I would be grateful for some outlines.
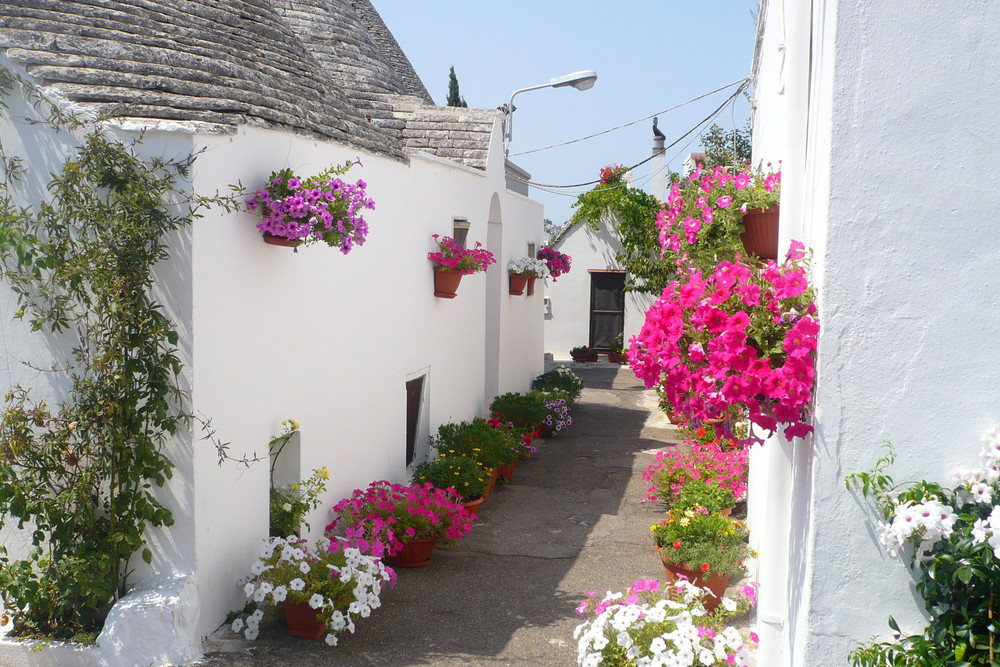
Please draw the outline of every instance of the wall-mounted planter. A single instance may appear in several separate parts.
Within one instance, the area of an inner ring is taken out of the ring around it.
[[[528,279],[525,275],[509,274],[509,295],[523,295]]]
[[[763,260],[777,260],[778,250],[779,215],[779,206],[776,205],[767,209],[751,209],[746,212],[742,220],[744,230],[741,235],[741,241],[746,251]]]
[[[529,277],[527,283],[526,287],[526,291],[528,296],[532,296],[534,293],[535,282],[536,278],[534,277]]]
[[[457,270],[434,270],[435,286],[434,295],[439,298],[445,298],[450,299],[455,298],[463,273]]]
[[[290,239],[265,232],[263,235],[263,239],[266,244],[278,246],[295,248],[302,244],[301,239]]]

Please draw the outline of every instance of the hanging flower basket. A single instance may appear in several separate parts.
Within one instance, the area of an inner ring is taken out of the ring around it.
[[[266,244],[284,247],[296,248],[303,243],[301,239],[290,239],[283,237],[274,235],[266,231],[263,235],[263,239]]]
[[[434,297],[452,299],[456,296],[457,290],[462,278],[463,272],[456,270],[434,270],[435,286]]]
[[[740,238],[746,251],[763,260],[777,260],[778,254],[779,212],[779,206],[776,205],[766,209],[749,209],[741,220],[744,228]]]
[[[528,279],[525,275],[509,274],[509,294],[517,296],[523,295]]]

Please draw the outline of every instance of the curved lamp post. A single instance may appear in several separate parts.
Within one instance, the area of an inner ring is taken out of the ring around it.
[[[534,90],[551,87],[555,88],[569,86],[581,91],[590,89],[597,80],[596,72],[592,70],[583,70],[552,79],[547,83],[524,88],[515,91],[511,94],[509,103],[500,108],[505,112],[505,155],[509,153],[509,146],[512,136],[512,116],[515,109],[513,102],[515,96],[521,93]]]

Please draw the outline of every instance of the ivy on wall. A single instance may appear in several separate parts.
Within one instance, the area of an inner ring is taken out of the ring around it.
[[[135,143],[122,143],[97,124],[86,124],[46,102],[28,83],[0,67],[0,93],[21,89],[57,130],[86,130],[75,153],[49,183],[50,199],[33,208],[16,205],[10,187],[24,171],[24,161],[0,151],[0,276],[18,298],[17,317],[28,321],[33,331],[47,332],[68,343],[70,357],[48,371],[63,376],[69,389],[66,400],[57,405],[32,400],[29,389],[17,385],[8,394],[0,415],[0,529],[7,523],[31,530],[32,549],[26,557],[14,561],[0,545],[0,598],[14,617],[14,635],[68,638],[94,637],[111,605],[127,591],[132,559],[139,553],[147,563],[153,558],[144,538],[148,527],[170,526],[174,519],[153,492],[170,478],[173,466],[164,449],[168,439],[192,425],[177,381],[183,365],[177,355],[178,333],[152,294],[154,265],[169,258],[167,235],[190,224],[207,205],[237,210],[234,196],[198,197],[179,188],[176,178],[186,176],[193,158],[178,162],[139,158]],[[228,457],[226,444],[216,443],[209,427],[208,436],[218,446],[220,462]]]

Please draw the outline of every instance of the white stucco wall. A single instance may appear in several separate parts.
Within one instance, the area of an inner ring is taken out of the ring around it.
[[[553,247],[571,257],[571,270],[557,279],[548,278],[545,282],[545,293],[550,301],[545,314],[544,335],[545,352],[552,354],[555,359],[569,359],[571,348],[589,344],[590,320],[591,270],[622,270],[615,257],[622,244],[607,222],[602,222],[596,231],[586,224],[577,224]],[[623,344],[627,350],[629,338],[639,333],[645,318],[645,313],[654,301],[654,297],[633,292],[625,292],[625,314]]]
[[[157,267],[158,290],[182,337],[179,354],[188,366],[183,380],[195,413],[208,419],[233,456],[267,456],[267,442],[290,416],[301,422],[301,477],[326,464],[330,471],[329,489],[311,520],[313,535],[321,533],[329,518],[328,508],[347,493],[376,479],[405,480],[405,381],[426,373],[422,433],[433,432],[441,422],[481,416],[495,393],[527,390],[533,377],[543,370],[542,286],[533,297],[508,295],[506,264],[544,241],[541,204],[505,190],[502,142],[496,127],[486,173],[421,153],[406,162],[360,153],[353,148],[283,132],[245,127],[224,134],[160,130],[147,132],[142,151],[171,158],[201,152],[191,171],[190,185],[197,193],[226,192],[232,182],[256,189],[272,171],[288,166],[305,175],[359,156],[362,162],[346,178],[363,178],[378,207],[365,215],[372,229],[366,243],[346,256],[324,245],[293,250],[263,244],[254,214],[211,211],[174,239],[171,264]],[[178,641],[189,643],[175,656],[197,651],[199,639],[215,629],[228,611],[243,605],[236,579],[245,574],[267,529],[267,462],[244,469],[232,463],[218,464],[216,451],[197,430],[170,443],[170,454],[177,466],[174,479],[161,495],[174,513],[174,527],[150,536],[155,555],[152,569],[140,568],[135,581],[146,587],[166,586],[183,610],[174,614]],[[470,221],[469,244],[488,241],[488,226],[498,261],[487,274],[465,276],[454,300],[433,297],[433,271],[426,254],[435,248],[431,234],[451,235],[454,217]],[[74,143],[63,136],[51,137],[42,126],[2,126],[8,154],[22,147],[33,171],[25,201],[38,199],[48,175]],[[44,384],[44,377],[17,363],[24,358],[44,367],[54,357],[50,342],[7,317],[2,319],[6,383]],[[0,301],[8,314],[13,310],[10,291],[0,284]],[[126,630],[127,644],[142,645],[142,639]],[[14,544],[21,536],[4,532],[4,544]]]
[[[810,8],[769,0],[754,118],[755,161],[783,159],[782,241],[797,234],[816,251],[814,270],[822,328],[817,368],[816,431],[811,443],[796,443],[783,472],[790,484],[786,563],[788,591],[777,639],[765,646],[763,634],[759,664],[841,666],[852,648],[876,633],[888,636],[887,617],[893,614],[905,632],[919,632],[925,625],[921,602],[901,561],[883,554],[869,529],[870,513],[844,488],[844,475],[871,467],[883,440],[891,440],[899,456],[891,473],[896,480],[930,479],[948,483],[956,470],[975,465],[984,432],[1000,420],[998,395],[1000,339],[992,333],[1000,323],[996,293],[1000,275],[994,200],[1000,171],[994,158],[999,148],[996,105],[989,92],[1000,82],[1000,41],[991,27],[1000,23],[1000,6],[983,3],[913,9],[905,2],[817,1]],[[761,561],[780,556],[761,547]],[[780,73],[784,43],[784,78]]]

